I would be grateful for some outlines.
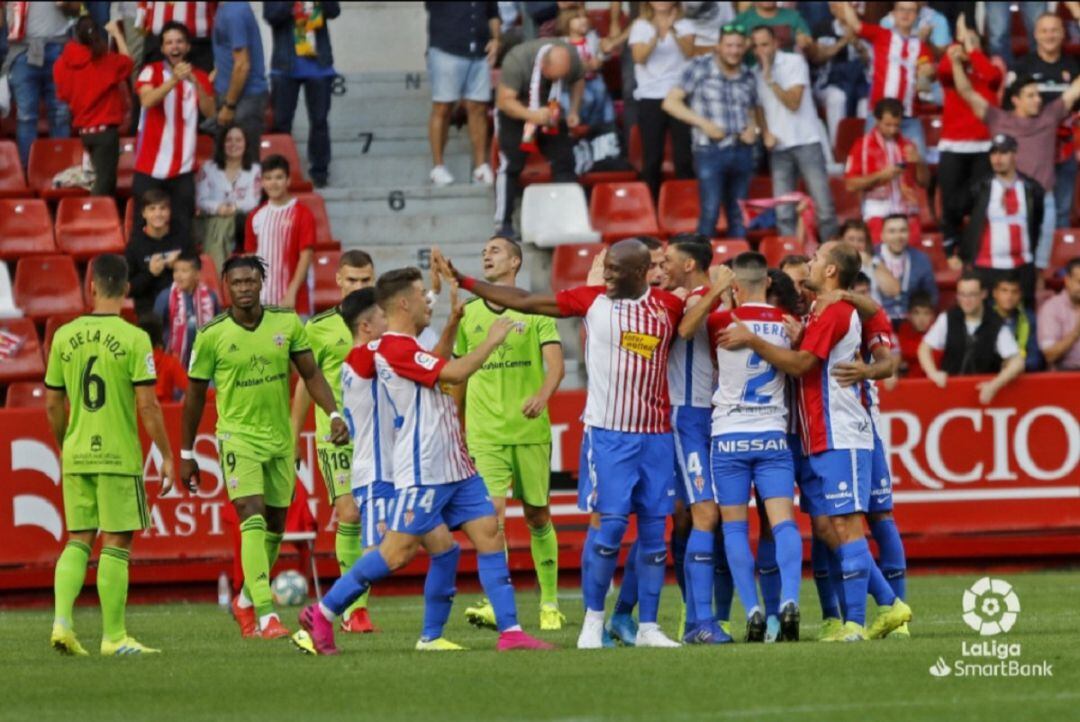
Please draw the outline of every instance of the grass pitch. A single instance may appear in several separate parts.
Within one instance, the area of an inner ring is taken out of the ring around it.
[[[165,653],[149,658],[62,658],[48,647],[51,611],[0,611],[0,720],[161,720],[402,720],[634,720],[663,721],[743,719],[756,720],[1039,720],[1077,719],[1080,702],[1080,655],[1077,651],[1080,572],[992,574],[1011,582],[1023,606],[1015,626],[1008,634],[982,639],[961,620],[961,595],[981,574],[913,577],[909,581],[909,600],[916,614],[910,642],[885,641],[830,645],[813,642],[656,650],[623,649],[583,652],[573,649],[581,617],[580,598],[568,593],[561,603],[570,621],[564,631],[543,636],[565,648],[552,653],[494,653],[495,634],[469,628],[462,614],[475,595],[459,595],[445,636],[472,649],[463,653],[418,653],[411,650],[420,630],[421,597],[372,597],[371,608],[381,634],[338,637],[343,654],[335,658],[304,657],[287,642],[242,641],[232,620],[215,606],[200,604],[143,605],[129,609],[128,632]],[[991,665],[998,659],[962,657],[962,645],[1020,643],[1019,663],[1052,665],[1052,677],[933,677],[928,670],[939,659]],[[76,627],[85,646],[96,653],[100,631],[98,608],[85,606],[76,609]],[[803,585],[803,639],[814,639],[818,621],[816,595],[809,581]],[[538,607],[533,591],[519,592],[519,614],[527,630],[536,632]],[[676,588],[664,591],[660,623],[673,634],[678,611]],[[284,620],[295,628],[296,610],[286,610]]]

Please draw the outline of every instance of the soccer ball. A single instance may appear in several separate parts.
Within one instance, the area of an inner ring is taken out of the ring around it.
[[[273,598],[275,603],[282,606],[297,606],[303,604],[308,596],[308,583],[304,576],[295,570],[289,570],[281,573],[273,580],[272,587]]]

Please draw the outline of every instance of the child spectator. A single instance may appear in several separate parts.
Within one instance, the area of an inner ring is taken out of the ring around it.
[[[255,145],[249,142],[246,133],[240,126],[229,124],[218,132],[212,159],[203,164],[196,176],[196,204],[201,216],[196,220],[197,238],[201,238],[203,251],[212,258],[217,269],[222,269],[225,260],[242,244],[246,218],[257,206],[261,197],[260,164],[255,161]]]
[[[263,286],[261,301],[265,304],[294,308],[301,316],[311,315],[312,309],[308,295],[307,278],[312,259],[315,240],[315,219],[310,210],[290,195],[288,189],[290,169],[287,159],[279,155],[271,155],[262,163],[261,184],[268,200],[247,217],[244,250],[262,257],[267,265],[267,277]]]
[[[585,68],[585,88],[579,112],[580,119],[583,124],[589,126],[611,125],[615,122],[614,106],[603,77],[599,72],[608,53],[615,44],[609,38],[601,40],[596,32],[591,27],[587,12],[583,4],[560,10],[556,29],[563,39],[576,50]],[[569,90],[564,90],[562,101],[563,109],[570,109]]]
[[[199,256],[191,251],[178,256],[173,264],[173,284],[159,293],[154,305],[154,312],[163,324],[163,340],[168,352],[178,357],[186,369],[189,363],[191,350],[197,330],[205,325],[217,315],[220,309],[219,301],[215,292],[200,280],[201,261]]]
[[[901,358],[900,375],[907,378],[925,378],[926,375],[918,359],[918,348],[924,336],[936,319],[937,312],[930,295],[924,292],[916,292],[911,295],[908,306],[908,318],[902,321],[897,331]],[[940,356],[934,360],[940,365]]]
[[[141,201],[144,225],[134,230],[124,253],[129,266],[131,292],[137,315],[142,315],[152,311],[155,302],[160,293],[172,284],[172,266],[181,254],[194,252],[190,237],[171,223],[172,209],[169,195],[161,189],[152,188],[143,195]]]
[[[1002,318],[1006,327],[1012,332],[1016,340],[1019,351],[1025,362],[1024,372],[1039,371],[1043,369],[1043,359],[1037,343],[1036,320],[1034,312],[1023,304],[1020,278],[1016,272],[1007,272],[997,278],[994,282],[991,295],[993,308]]]
[[[172,402],[181,400],[188,387],[188,379],[184,366],[176,356],[165,349],[162,336],[163,326],[161,319],[152,313],[139,317],[138,325],[147,333],[151,341],[156,372],[156,383],[155,392],[159,402]]]

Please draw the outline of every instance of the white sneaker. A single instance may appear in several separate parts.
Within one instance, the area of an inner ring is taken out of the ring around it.
[[[434,166],[429,175],[429,179],[435,186],[439,187],[448,186],[454,182],[454,178],[452,175],[444,165]]]
[[[679,643],[667,637],[656,623],[641,623],[639,627],[635,642],[635,647],[676,648],[681,646]]]
[[[603,638],[604,624],[602,615],[593,618],[587,611],[577,642],[577,649],[599,649],[603,648]]]
[[[475,168],[472,174],[472,182],[476,184],[487,185],[492,185],[494,181],[494,175],[489,163],[485,163]]]

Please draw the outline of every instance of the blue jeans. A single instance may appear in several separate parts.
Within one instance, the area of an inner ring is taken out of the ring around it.
[[[985,17],[988,40],[989,54],[1001,56],[1007,66],[1012,68],[1013,62],[1011,34],[1011,15],[1009,2],[986,2],[985,7]],[[1047,10],[1047,2],[1020,2],[1019,4],[1025,23],[1030,51],[1034,50],[1033,34],[1035,23],[1040,14]]]
[[[747,197],[750,181],[754,168],[752,147],[737,141],[732,145],[723,148],[712,144],[694,149],[694,162],[699,185],[700,214],[697,232],[709,238],[714,237],[721,206],[726,210],[728,228],[727,237],[743,238],[746,234],[742,216],[737,201]]]
[[[37,128],[39,104],[43,96],[46,104],[51,137],[68,137],[70,133],[70,113],[67,105],[58,99],[52,73],[53,66],[63,50],[63,44],[51,43],[45,46],[44,63],[41,67],[30,66],[27,61],[28,56],[25,51],[12,62],[9,77],[12,94],[17,105],[17,125],[16,138],[21,161],[27,168],[31,146],[37,136]]]
[[[275,132],[291,134],[300,88],[303,87],[309,123],[308,151],[309,175],[314,181],[326,181],[331,157],[331,146],[328,122],[328,115],[330,110],[332,77],[296,79],[276,74],[272,79],[272,100]]]
[[[595,127],[614,124],[615,120],[614,106],[602,76],[598,75],[592,79],[585,81],[584,91],[580,106],[579,117],[582,124]],[[569,112],[570,104],[569,91],[562,93],[561,102],[564,112]]]
[[[820,238],[824,240],[832,237],[838,229],[833,199],[829,187],[829,182],[824,155],[820,143],[814,142],[771,152],[770,165],[774,193],[777,197],[796,190],[798,178],[802,177],[808,192],[814,203]],[[777,227],[781,236],[795,236],[797,228],[795,204],[782,204],[776,208]]]
[[[1056,209],[1056,217],[1055,222],[1057,228],[1070,228],[1070,218],[1073,207],[1074,195],[1078,169],[1078,163],[1074,154],[1066,161],[1056,164],[1055,169],[1056,176],[1054,194]]]
[[[927,160],[927,150],[923,125],[919,117],[904,117],[901,122],[900,135],[910,141],[915,145],[921,158],[925,161]],[[876,126],[876,119],[873,114],[873,108],[869,108],[869,113],[866,119],[865,129],[867,133]]]
[[[1034,260],[1038,269],[1045,270],[1049,265],[1052,254],[1056,219],[1056,201],[1054,192],[1047,192],[1044,197],[1044,215],[1039,239],[1034,256]]]

